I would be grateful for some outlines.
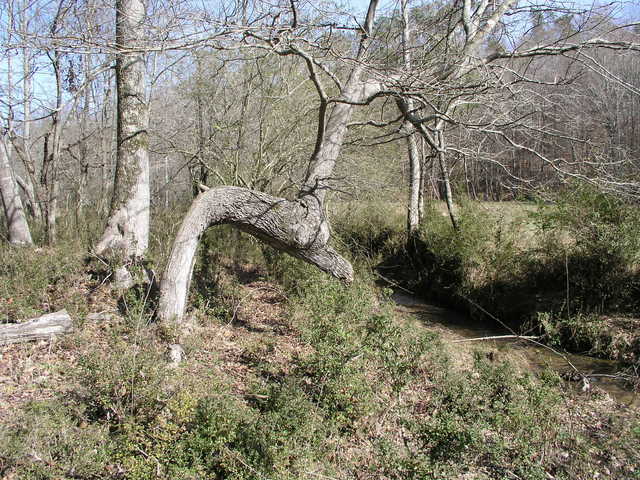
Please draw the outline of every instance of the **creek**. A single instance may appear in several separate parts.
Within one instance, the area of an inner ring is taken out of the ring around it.
[[[566,379],[569,386],[578,392],[596,387],[605,391],[622,404],[635,407],[640,406],[640,394],[628,388],[628,383],[620,374],[624,367],[615,361],[596,358],[585,355],[556,352],[549,348],[524,339],[512,338],[485,340],[470,340],[484,337],[505,336],[513,333],[499,326],[483,324],[457,312],[427,303],[415,296],[396,291],[391,297],[397,306],[397,310],[407,315],[428,329],[439,333],[445,341],[463,344],[480,343],[484,346],[489,345],[498,352],[508,352],[521,353],[527,361],[528,367],[535,373],[547,368],[554,370]]]

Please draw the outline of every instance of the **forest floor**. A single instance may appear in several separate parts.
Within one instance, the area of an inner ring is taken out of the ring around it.
[[[189,314],[183,328],[173,330],[153,322],[153,301],[143,287],[124,292],[116,292],[85,259],[91,235],[68,238],[52,248],[20,249],[0,245],[0,319],[15,323],[65,308],[74,320],[73,332],[50,341],[0,346],[0,480],[118,479],[231,480],[365,479],[414,480],[472,479],[591,480],[598,478],[640,479],[640,412],[633,402],[619,401],[593,383],[583,391],[581,382],[565,381],[562,368],[544,367],[520,350],[485,341],[461,342],[476,333],[462,332],[454,319],[468,315],[437,307],[406,308],[379,282],[374,269],[385,262],[415,269],[419,275],[404,283],[418,304],[434,293],[470,299],[500,318],[508,318],[522,298],[557,307],[559,322],[544,325],[561,342],[587,337],[593,342],[573,345],[578,350],[624,359],[639,343],[633,316],[566,314],[566,283],[571,279],[571,302],[587,304],[595,291],[626,300],[633,297],[635,272],[597,263],[601,255],[571,257],[567,276],[567,245],[559,234],[538,249],[521,240],[535,230],[526,205],[470,205],[459,233],[452,231],[443,212],[425,226],[423,245],[408,258],[402,216],[394,205],[349,207],[335,219],[336,246],[352,258],[358,275],[348,288],[305,264],[261,246],[252,238],[222,226],[205,234],[193,277]],[[174,213],[156,217],[149,256],[160,271],[177,224]],[[614,350],[605,317],[631,334]],[[606,224],[592,251],[598,253],[601,243],[627,237]],[[185,360],[172,367],[168,353],[172,343],[182,344]],[[593,225],[590,205],[573,216]],[[589,274],[595,264],[605,273]],[[593,283],[579,283],[590,275]]]
[[[271,394],[255,384],[270,385],[299,375],[300,360],[314,355],[321,348],[310,343],[299,318],[305,311],[292,307],[297,301],[287,289],[269,278],[262,265],[228,265],[222,276],[231,300],[223,321],[212,321],[204,309],[194,311],[182,338],[187,358],[173,372],[172,388],[189,390],[181,403],[200,402],[222,383],[226,394],[241,403],[268,402]],[[46,424],[30,410],[30,405],[72,401],[86,390],[86,359],[98,355],[102,361],[113,362],[109,355],[122,341],[128,350],[151,351],[164,359],[166,344],[161,333],[140,314],[139,322],[134,321],[139,312],[132,305],[124,310],[104,285],[100,291],[86,287],[92,311],[76,319],[77,327],[71,334],[49,341],[0,347],[0,416],[5,433],[27,419],[35,430]],[[528,458],[546,471],[546,478],[639,478],[638,452],[631,445],[640,438],[637,409],[622,405],[596,387],[584,394],[561,383],[556,388],[561,399],[552,417],[563,425],[563,433],[550,425],[540,432],[543,449]],[[392,413],[400,400],[390,396],[391,404],[371,411],[356,421],[358,432],[333,433],[325,439],[336,450],[327,457],[333,467],[318,465],[304,472],[293,470],[290,476],[276,469],[268,476],[249,474],[236,478],[453,478],[466,479],[513,478],[538,478],[537,474],[528,475],[513,463],[522,461],[503,459],[500,468],[483,459],[489,452],[473,452],[472,443],[463,448],[464,454],[455,452],[456,435],[445,441],[454,443],[451,460],[434,454],[429,467],[393,463],[390,458],[382,458],[376,442],[400,427]],[[489,344],[454,343],[464,337],[440,324],[423,324],[422,328],[438,342],[455,375],[485,384],[505,382],[500,388],[516,389],[532,368],[521,354],[497,350]],[[22,478],[18,472],[30,472],[23,478],[65,478],[70,473],[58,456],[47,452],[41,440],[30,437],[27,457],[0,458],[0,477],[4,480]],[[144,453],[141,466],[126,457],[120,462],[110,459],[99,478],[175,478],[159,452],[146,439],[134,448]],[[435,379],[431,373],[416,371],[402,393],[402,399],[411,399],[410,415],[413,420],[437,416],[438,406],[428,414]],[[400,306],[391,308],[394,323],[416,329],[414,314]],[[489,438],[502,433],[484,419],[478,434]],[[35,475],[31,469],[19,470],[30,462],[43,465],[52,475]],[[128,382],[118,383],[117,377],[110,380],[118,385],[106,392],[117,401],[119,389],[126,389]],[[373,311],[382,309],[391,301],[378,292]],[[375,387],[383,398],[388,387],[382,377]],[[508,365],[513,379],[505,381],[500,365]],[[563,464],[571,464],[567,471],[574,471],[576,476],[562,474]],[[105,367],[95,375],[108,377],[112,372]],[[237,462],[253,472],[248,458]],[[527,417],[534,421],[537,412],[520,412]],[[86,418],[79,424],[82,429],[93,421]],[[106,379],[100,378],[94,386],[99,390]],[[194,474],[193,478],[219,478],[214,476]],[[332,299],[322,294],[320,300],[329,304]],[[445,425],[427,423],[436,431]],[[119,365],[117,375],[127,373]],[[113,406],[112,413],[119,416],[118,407]],[[295,418],[302,412],[287,412]],[[76,474],[73,478],[95,478]],[[445,364],[429,364],[443,368]]]

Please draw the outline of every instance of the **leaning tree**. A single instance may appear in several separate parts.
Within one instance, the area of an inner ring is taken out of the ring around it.
[[[295,55],[303,59],[319,97],[318,123],[315,147],[308,164],[304,180],[296,199],[281,198],[245,188],[228,186],[213,188],[201,194],[195,199],[178,232],[161,281],[158,316],[161,321],[180,320],[184,313],[199,240],[207,229],[222,224],[229,224],[256,237],[277,249],[297,257],[346,282],[350,282],[353,277],[352,265],[328,244],[330,236],[329,222],[325,212],[325,198],[331,188],[333,172],[343,143],[354,106],[367,103],[379,93],[379,85],[367,81],[366,66],[370,51],[374,21],[378,0],[370,0],[365,20],[356,30],[359,34],[355,54],[349,59],[343,59],[348,66],[344,81],[326,64],[306,50],[307,41],[297,42],[294,33],[297,27],[297,13],[292,1],[292,21],[289,26],[278,29],[266,38],[249,31],[246,36],[257,41],[260,48],[267,48],[280,55]],[[332,86],[338,93],[331,97],[329,88],[325,85],[326,78],[330,79]]]

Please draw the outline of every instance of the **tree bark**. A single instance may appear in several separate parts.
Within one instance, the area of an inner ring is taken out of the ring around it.
[[[437,130],[437,137],[438,147],[437,154],[438,160],[442,175],[445,194],[445,199],[449,215],[453,227],[456,231],[458,228],[458,224],[457,213],[453,201],[453,197],[449,174],[448,167],[445,155],[445,147],[443,134],[441,130]]]
[[[24,185],[20,182],[20,178],[16,177],[19,185],[23,190],[27,199],[27,207],[34,219],[40,221],[42,217],[41,203],[38,200],[38,196],[35,191],[35,169],[31,149],[31,107],[32,81],[31,52],[25,40],[25,45],[22,49],[23,102],[22,141],[22,155],[27,174],[24,180]],[[23,0],[21,19],[21,33],[24,37],[28,32],[28,22],[27,18],[28,4],[28,0]]]
[[[415,136],[411,133],[407,138],[407,143],[410,166],[409,179],[410,189],[409,202],[407,216],[407,230],[409,238],[413,237],[417,232],[419,228],[421,219],[420,212],[421,164],[418,153]],[[402,33],[402,46],[403,64],[406,72],[411,72],[412,66],[410,48],[410,30],[408,9],[407,6],[408,0],[401,0],[401,11],[403,28]],[[406,101],[408,110],[413,112],[414,104],[412,97],[407,97]],[[409,132],[413,131],[410,121],[405,121],[405,127]]]
[[[421,218],[421,179],[422,175],[421,168],[421,160],[418,153],[415,136],[413,133],[406,137],[410,167],[409,177],[410,183],[410,190],[407,220],[407,230],[410,237],[414,236],[419,230]],[[407,125],[411,130],[411,124]]]
[[[10,163],[10,140],[14,135],[13,125],[14,113],[13,107],[14,103],[13,94],[14,87],[13,80],[12,52],[8,49],[6,58],[7,66],[6,74],[7,80],[5,91],[7,98],[5,105],[7,106],[6,117],[6,133],[0,133],[0,193],[7,223],[8,239],[10,243],[20,245],[28,245],[33,244],[23,207],[14,173]],[[11,43],[15,28],[14,7],[14,2],[10,0],[7,4],[7,20],[9,28],[8,35],[9,43]]]
[[[368,96],[367,84],[361,80],[365,67],[364,59],[370,43],[369,39],[377,6],[379,0],[371,0],[369,6],[354,64],[347,81],[340,93],[343,101],[335,101],[334,106],[326,122],[321,108],[316,146],[309,163],[304,183],[300,192],[300,197],[313,197],[321,205],[323,205],[326,194],[330,188],[330,184],[335,164],[340,152],[347,127],[354,105]],[[312,71],[312,76],[316,75]]]
[[[57,178],[58,174],[61,145],[61,119],[63,102],[62,67],[63,52],[55,46],[51,52],[46,51],[54,73],[56,93],[56,102],[51,114],[51,123],[47,132],[44,136],[44,150],[40,182],[45,201],[42,205],[44,212],[45,228],[47,244],[51,245],[55,244],[57,236],[57,216],[59,187]],[[63,21],[68,9],[63,1],[58,1],[57,10],[53,18],[48,32],[53,36],[60,33]]]
[[[60,311],[35,318],[23,323],[16,324],[0,325],[0,345],[32,341],[46,339],[50,339],[58,335],[69,332],[72,328],[72,320],[65,309]]]
[[[37,205],[35,199],[33,186],[26,180],[21,177],[17,175],[15,177],[17,185],[22,191],[25,198],[25,202],[27,210],[31,216],[35,219],[39,219],[37,212]]]
[[[260,239],[266,243],[301,259],[342,280],[349,282],[354,277],[351,264],[327,245],[330,234],[322,209],[318,209],[316,202],[307,203],[303,200],[291,201],[243,188],[230,186],[211,189],[199,195],[188,212],[175,240],[170,257],[162,279],[158,315],[161,320],[181,319],[184,311],[198,243],[203,233],[209,228],[216,225],[229,224]]]
[[[143,257],[148,246],[149,236],[149,210],[150,206],[148,140],[148,107],[145,94],[145,63],[143,53],[130,51],[144,38],[145,1],[141,0],[117,0],[116,5],[116,42],[119,50],[116,61],[117,103],[117,151],[115,181],[108,222],[104,234],[94,249],[97,255],[109,255],[119,263],[121,278],[127,278],[123,266],[133,261],[138,261]]]
[[[418,137],[420,140],[419,158],[420,164],[419,192],[418,203],[418,212],[419,222],[421,223],[424,217],[424,200],[425,180],[427,165],[425,151],[424,139],[422,137]]]
[[[8,145],[3,137],[0,142],[0,195],[2,202],[7,223],[8,233],[8,239],[10,243],[18,245],[32,245],[33,243],[26,217],[13,171],[9,162],[9,158],[7,150]]]

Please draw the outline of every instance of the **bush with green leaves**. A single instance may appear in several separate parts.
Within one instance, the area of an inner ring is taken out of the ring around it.
[[[11,470],[15,478],[25,480],[54,480],[62,478],[103,478],[112,462],[113,445],[106,425],[86,422],[82,406],[67,403],[57,400],[36,401],[26,404],[17,416],[6,422],[0,423],[0,477]]]
[[[441,369],[434,373],[434,383],[428,401],[423,401],[420,414],[410,410],[405,412],[399,422],[403,431],[404,445],[400,447],[384,440],[377,443],[380,459],[377,468],[393,479],[423,479],[456,478],[468,472],[485,472],[488,478],[513,478],[544,479],[550,466],[541,453],[552,448],[557,439],[562,400],[555,387],[558,381],[557,376],[552,376],[546,381],[537,381],[527,375],[519,374],[509,363],[494,363],[477,353],[473,367],[462,372],[451,370],[441,363]]]
[[[541,234],[545,239],[545,249],[556,257],[547,261],[545,281],[555,280],[558,287],[568,289],[567,296],[569,303],[566,307],[569,313],[582,312],[636,311],[640,305],[640,277],[637,270],[640,265],[640,237],[637,233],[640,228],[640,211],[636,205],[627,203],[616,197],[602,193],[588,186],[579,185],[561,194],[553,205],[541,204],[532,217]]]
[[[503,216],[487,210],[475,202],[462,201],[459,210],[458,230],[453,229],[449,220],[441,215],[432,206],[429,210],[420,237],[413,241],[406,262],[414,272],[409,286],[422,296],[475,314],[479,313],[472,303],[479,302],[481,306],[488,307],[494,315],[512,319],[514,312],[501,308],[525,310],[529,307],[525,292],[521,292],[524,277],[531,267],[532,253],[520,245],[524,225],[521,217]],[[509,302],[501,302],[508,297]]]
[[[0,323],[20,321],[65,308],[74,316],[85,314],[87,310],[85,289],[88,279],[83,273],[82,262],[82,253],[78,252],[75,244],[63,243],[51,248],[43,249],[23,248],[0,243]]]
[[[404,217],[401,209],[393,202],[350,202],[342,206],[332,219],[335,241],[357,259],[379,260],[381,256],[387,255],[403,245],[404,239]]]
[[[640,308],[640,238],[636,233],[640,227],[640,210],[634,205],[584,186],[577,186],[560,195],[554,203],[540,203],[537,207],[522,205],[519,209],[512,205],[484,204],[462,200],[459,211],[459,227],[456,231],[435,209],[429,210],[420,238],[414,240],[409,250],[394,257],[395,264],[404,255],[404,283],[423,297],[464,311],[479,319],[491,322],[493,316],[515,328],[551,328],[548,333],[563,331],[559,337],[565,346],[582,351],[590,350],[601,355],[608,355],[607,349],[595,344],[602,343],[602,335],[591,327],[594,314],[634,315]],[[547,314],[548,321],[543,326],[538,320],[541,314]]]
[[[333,423],[337,429],[347,431],[356,427],[359,420],[382,408],[378,400],[373,400],[379,392],[380,385],[384,383],[387,395],[399,392],[421,373],[421,362],[434,343],[434,336],[396,324],[388,299],[380,299],[371,287],[371,279],[364,270],[360,271],[354,284],[348,287],[298,262],[292,265],[290,270],[303,270],[293,275],[299,279],[294,290],[290,292],[301,339],[311,347],[311,353],[296,360],[295,375],[301,378],[310,397],[322,410],[327,422]]]
[[[201,471],[205,478],[251,479],[267,478],[292,479],[301,478],[324,454],[323,440],[325,436],[324,426],[317,409],[304,392],[294,381],[270,384],[248,404],[239,401],[229,394],[219,394],[202,400],[198,406],[189,429],[175,446],[171,469],[172,475],[188,471]]]
[[[76,375],[81,387],[80,395],[90,417],[113,425],[120,425],[132,421],[143,424],[150,422],[161,412],[169,397],[169,393],[165,388],[170,372],[166,367],[164,356],[153,348],[139,343],[132,344],[121,340],[114,340],[107,351],[96,351],[80,358]]]

